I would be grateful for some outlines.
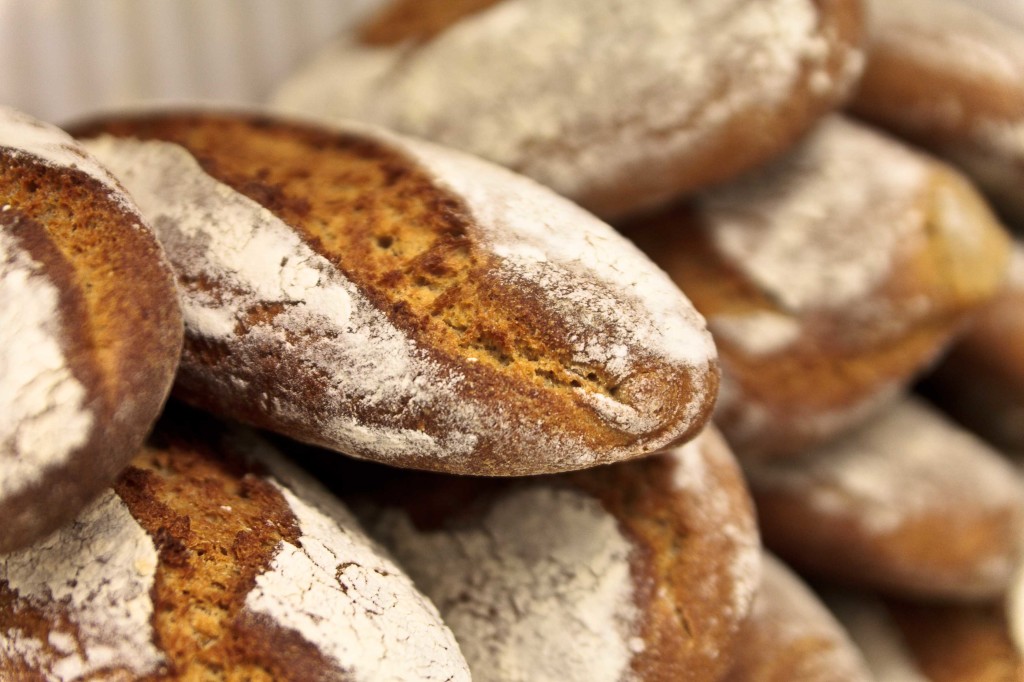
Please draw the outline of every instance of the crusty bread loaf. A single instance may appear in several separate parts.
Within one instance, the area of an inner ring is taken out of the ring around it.
[[[364,128],[334,129],[252,115],[182,113],[121,118],[91,127],[89,147],[115,169],[139,201],[169,253],[183,290],[188,337],[176,392],[197,405],[309,442],[392,464],[459,473],[505,475],[567,470],[638,456],[697,434],[707,418],[717,390],[715,352],[702,320],[665,275],[607,226],[528,180],[461,154]]]
[[[279,91],[274,104],[293,111],[369,121],[468,151],[534,178],[602,216],[622,215],[727,179],[780,153],[846,97],[861,71],[862,12],[858,0],[578,0],[389,0],[384,0],[376,17],[344,32],[338,41]]]
[[[1017,558],[1018,541],[1024,528],[1024,485],[1011,465],[999,454],[919,401],[909,399],[888,408],[885,414],[796,461],[747,463],[746,469],[766,544],[795,567],[821,577],[894,594],[961,599],[994,598],[1006,590]]]
[[[39,544],[0,557],[0,680],[91,680],[279,682],[321,680],[395,682],[469,680],[468,671],[450,631],[441,622],[435,609],[402,573],[369,542],[344,507],[251,433],[223,429],[198,414],[179,410],[167,417],[118,482],[73,522]]]
[[[1012,253],[1008,278],[1003,289],[994,301],[979,312],[968,330],[923,382],[922,390],[945,411],[997,446],[1016,455],[1024,454],[1024,244],[1018,241]]]
[[[856,114],[938,153],[962,167],[1008,216],[1014,226],[1024,226],[1024,194],[1019,190],[1024,183],[1024,28],[990,15],[972,3],[955,0],[873,0],[867,3],[871,18],[867,67],[851,108]]]
[[[907,682],[1018,682],[1024,678],[1024,661],[1014,649],[1007,632],[1005,619],[999,605],[942,605],[890,600],[881,601],[865,595],[844,594],[829,602],[862,650],[875,678],[880,681]]]
[[[815,594],[794,574],[774,556],[766,553],[762,562],[763,570],[762,579],[750,618],[745,625],[736,663],[725,682],[868,682],[873,679],[860,652],[854,645],[845,631]]]
[[[464,651],[475,680],[511,682],[616,682],[649,680],[700,681],[721,679],[735,656],[739,630],[749,614],[760,573],[760,551],[752,511],[738,467],[720,436],[711,430],[672,453],[586,471],[511,482],[417,475],[386,487],[352,505],[370,533],[390,549],[419,586],[436,603]]]
[[[635,222],[623,228],[672,277],[706,317],[718,347],[723,370],[722,392],[716,410],[716,420],[740,458],[794,456],[859,422],[888,401],[937,357],[975,309],[995,296],[1002,282],[1009,251],[1008,237],[978,194],[952,169],[867,128],[836,117],[826,122],[790,156],[734,184],[701,197],[698,201]]]
[[[64,133],[12,110],[0,107],[0,519],[0,552],[24,545],[68,521],[115,479],[137,450],[168,393],[182,344],[182,322],[173,275],[160,247],[117,182]]]

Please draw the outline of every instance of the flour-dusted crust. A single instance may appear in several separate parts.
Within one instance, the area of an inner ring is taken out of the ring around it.
[[[867,3],[871,22],[869,56],[865,75],[852,105],[855,113],[912,140],[959,164],[1016,224],[1024,220],[1024,200],[1019,189],[1024,182],[1024,29],[961,0],[874,0]],[[1018,3],[1017,20],[1022,16]]]
[[[868,682],[873,679],[861,654],[842,627],[815,594],[792,571],[773,556],[766,553],[762,561],[763,573],[751,616],[745,627],[737,661],[725,682]]]
[[[460,473],[509,475],[574,469],[640,455],[694,436],[706,421],[717,390],[715,351],[701,318],[662,272],[605,224],[526,179],[455,152],[360,127],[327,128],[250,115],[184,113],[124,118],[93,127],[89,134],[111,133],[85,143],[129,185],[179,271],[188,335],[176,391],[193,403],[305,441],[391,464]]]
[[[118,182],[66,134],[10,109],[0,108],[0,349],[0,519],[0,552],[24,545],[70,520],[107,486],[138,449],[168,393],[182,344],[182,324],[173,275],[159,246]]]
[[[861,421],[884,404],[937,357],[972,312],[995,296],[1002,282],[1009,249],[1007,235],[975,191],[950,168],[861,125],[833,117],[790,155],[730,186],[702,196],[693,203],[627,225],[628,234],[669,273],[705,316],[718,346],[723,369],[722,392],[715,418],[740,457],[791,457]]]
[[[897,594],[976,599],[998,596],[1007,588],[1017,556],[1017,546],[1024,522],[1024,486],[1012,466],[1001,455],[918,400],[906,399],[887,409],[883,415],[796,461],[748,464],[746,468],[767,545],[797,567],[827,577]]]
[[[741,625],[748,616],[760,576],[760,549],[752,512],[738,468],[719,434],[710,431],[678,450],[639,461],[511,483],[466,479],[410,478],[354,503],[370,534],[387,546],[424,592],[434,600],[465,653],[475,680],[531,681],[719,680],[732,662]]]
[[[469,680],[468,670],[451,633],[441,622],[436,610],[367,538],[340,503],[283,462],[278,454],[251,433],[213,425],[206,417],[175,408],[111,490],[70,525],[39,544],[0,557],[0,678],[67,682],[86,679],[157,680],[336,681],[409,682]]]
[[[602,216],[621,215],[729,178],[781,152],[807,130],[816,119],[843,101],[861,72],[861,3],[848,0],[656,0],[638,3],[627,0],[430,0],[391,0],[372,21],[343,33],[337,42],[278,91],[274,104],[292,111],[370,121],[470,152],[527,175]]]

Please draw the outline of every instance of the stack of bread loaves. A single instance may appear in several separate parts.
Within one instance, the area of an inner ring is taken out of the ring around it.
[[[1024,175],[1024,30],[957,0],[360,0],[332,45],[278,88],[269,107],[156,106],[96,114],[60,130],[12,109],[0,108],[0,549],[0,680],[61,682],[104,680],[489,680],[511,682],[1024,680],[1024,577],[1017,550],[1024,531],[1024,484],[1010,454],[1024,452],[1023,252],[999,222],[1022,220],[1015,186]],[[910,392],[927,373],[926,393],[966,427]],[[823,601],[793,571],[826,591]]]

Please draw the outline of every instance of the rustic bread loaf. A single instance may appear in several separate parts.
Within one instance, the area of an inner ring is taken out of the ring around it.
[[[344,32],[337,42],[278,91],[274,104],[296,112],[365,120],[471,152],[534,178],[600,215],[615,216],[645,208],[733,176],[785,150],[821,116],[845,100],[861,71],[862,10],[858,0],[560,0],[385,0],[375,17]]]
[[[864,420],[934,360],[977,307],[994,297],[1002,281],[1009,250],[1008,237],[976,192],[953,170],[864,127],[833,117],[788,157],[730,186],[701,197],[697,202],[636,221],[623,228],[679,285],[706,317],[719,350],[724,380],[715,418],[740,458],[793,456]]]
[[[168,393],[182,344],[182,321],[173,276],[160,247],[119,183],[65,133],[10,109],[0,108],[0,520],[0,552],[23,546],[71,519],[107,486],[137,451]]]
[[[911,140],[958,164],[984,189],[1015,226],[1024,226],[1024,194],[1019,190],[1024,183],[1024,29],[960,0],[873,0],[868,3],[870,22],[869,56],[864,76],[851,108],[856,114]],[[1023,16],[1018,3],[1017,16]]]
[[[225,680],[252,682],[328,680],[368,680],[385,682],[470,679],[451,632],[441,622],[435,609],[401,572],[368,541],[343,506],[250,433],[222,429],[191,411],[168,416],[116,484],[72,523],[41,543],[0,557],[0,678],[7,680]]]
[[[862,651],[875,677],[879,681],[906,682],[1016,682],[1024,678],[1024,661],[1014,649],[1007,632],[1005,617],[998,605],[942,605],[890,600],[881,601],[864,595],[843,594],[840,598],[828,600]]]
[[[118,172],[152,222],[177,271],[184,298],[186,346],[175,392],[194,404],[304,441],[391,464],[458,473],[502,475],[560,471],[633,457],[694,436],[706,421],[718,387],[714,348],[701,318],[666,276],[608,226],[524,178],[461,154],[364,128],[336,129],[263,117],[210,112],[126,117],[92,126],[87,146]]]
[[[739,654],[726,682],[868,682],[874,679],[869,672],[861,654],[842,627],[818,598],[803,582],[775,557],[766,553],[762,561],[763,571],[761,585],[756,596],[752,613],[744,628]]]
[[[798,460],[779,462],[749,462],[746,469],[766,544],[795,567],[819,576],[894,594],[963,599],[993,598],[1006,591],[1017,557],[1017,550],[1024,523],[1024,485],[1011,465],[997,453],[920,401],[909,399],[890,407],[885,414]]]
[[[923,383],[922,390],[945,411],[1000,448],[1017,455],[1024,454],[1024,244],[1017,242],[1012,253],[1008,279],[996,300],[981,310],[969,329],[957,342]]]
[[[511,682],[603,682],[651,680],[700,681],[721,679],[734,659],[739,630],[748,616],[760,573],[760,550],[752,512],[738,468],[720,435],[708,429],[700,438],[670,453],[587,471],[511,482],[417,475],[351,503],[370,533],[392,551],[417,584],[435,602],[460,643],[475,680]]]

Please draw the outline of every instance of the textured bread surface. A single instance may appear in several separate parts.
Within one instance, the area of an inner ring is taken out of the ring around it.
[[[971,4],[952,0],[908,0],[904,2],[871,1],[867,3],[871,21],[866,70],[852,103],[852,112],[942,156],[963,168],[1015,225],[1024,224],[1024,205],[1019,188],[1024,179],[1024,30]]]
[[[847,97],[861,69],[863,20],[860,3],[848,0],[693,1],[656,0],[642,6],[622,0],[574,0],[551,4],[536,0],[469,0],[456,2],[388,2],[361,27],[353,27],[278,92],[274,103],[291,111],[373,122],[474,153],[533,178],[600,215],[614,216],[643,209],[731,177],[780,153]]]
[[[795,461],[747,464],[747,473],[757,506],[766,544],[794,566],[825,579],[840,581],[891,594],[963,600],[994,598],[1007,589],[1017,558],[1017,547],[1024,516],[1024,488],[1012,466],[1000,454],[920,402],[904,400],[888,409],[885,414]]]
[[[1005,231],[970,185],[951,169],[866,128],[840,119],[831,119],[790,156],[729,187],[623,227],[627,234],[672,277],[708,320],[723,365],[723,386],[715,417],[740,457],[792,457],[860,422],[883,405],[935,359],[978,308],[992,299],[1002,285],[1010,245]],[[877,163],[877,173],[863,174],[863,163]]]
[[[736,664],[726,678],[727,682],[831,682],[837,680],[845,682],[867,682],[873,679],[861,654],[844,630],[814,593],[789,569],[770,554],[764,554],[762,582],[756,596],[752,613],[744,628]]]
[[[731,665],[742,625],[748,616],[760,573],[760,550],[749,500],[737,467],[719,434],[709,431],[680,449],[638,461],[515,483],[461,479],[408,478],[353,503],[371,534],[387,546],[437,605],[455,633],[477,680],[719,680]]]
[[[718,385],[713,351],[702,321],[664,275],[605,226],[526,181],[448,152],[354,129],[348,132],[258,117],[208,113],[128,118],[92,127],[86,134],[111,133],[88,146],[119,169],[125,181],[148,209],[175,266],[186,298],[187,344],[176,393],[199,405],[312,443],[405,466],[478,474],[519,474],[569,469],[635,456],[693,436],[706,419]],[[210,219],[202,213],[221,200],[248,212],[229,226],[236,240],[207,235]],[[174,203],[174,183],[218,183],[190,207]],[[172,177],[170,166],[188,169]]]
[[[0,442],[0,473],[6,469],[7,481],[0,499],[0,513],[6,520],[0,539],[0,552],[24,545],[70,520],[112,480],[138,449],[165,400],[179,358],[182,339],[182,321],[174,279],[163,252],[120,187],[65,134],[6,110],[2,110],[0,149],[0,228],[10,247],[8,266],[20,259],[30,266],[27,284],[54,288],[53,310],[41,298],[15,294],[0,304],[5,329],[1,332],[11,364],[0,383],[8,398],[22,409],[41,401],[47,406],[28,419],[40,423],[63,409],[63,423],[49,425],[54,432],[34,444]],[[59,355],[37,378],[18,380],[25,368],[21,361],[43,352],[26,334],[25,319],[48,315],[44,325],[59,346]],[[63,455],[41,463],[35,475],[12,473],[7,457],[25,459],[56,447],[44,443],[63,440],[85,420],[90,425]],[[67,382],[50,395],[39,394],[62,366],[71,372]],[[77,382],[85,393],[79,402],[66,390],[69,382]],[[33,424],[16,425],[22,436]]]
[[[382,559],[343,509],[251,435],[226,430],[202,415],[175,407],[173,419],[165,417],[154,436],[90,515],[61,530],[52,542],[0,557],[0,676],[22,674],[28,679],[225,680],[468,680],[457,646],[435,611],[388,560]],[[64,566],[81,584],[62,599]],[[119,543],[139,548],[126,559],[111,547]],[[299,569],[289,574],[289,562]]]

